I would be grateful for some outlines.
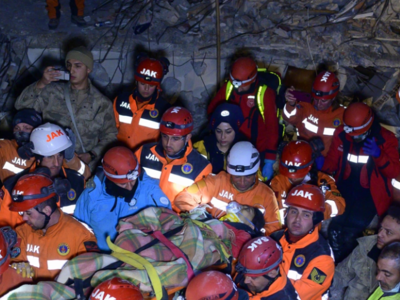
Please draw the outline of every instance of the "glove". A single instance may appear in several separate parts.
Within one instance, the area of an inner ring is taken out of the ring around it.
[[[318,170],[321,170],[324,164],[325,157],[321,155],[317,157],[314,161],[316,165]]]
[[[31,142],[29,142],[22,146],[17,149],[18,155],[23,159],[29,159],[33,157],[34,155],[32,151],[34,148],[34,144]]]
[[[379,147],[376,143],[374,138],[369,139],[367,138],[362,148],[365,154],[378,158],[379,157],[381,153],[381,149]]]
[[[74,133],[71,129],[68,128],[65,130],[68,136],[72,143],[72,145],[66,149],[65,150],[65,159],[68,161],[72,160],[75,154],[76,137]]]
[[[19,263],[13,263],[12,262],[11,267],[16,270],[17,274],[19,274],[24,278],[33,278],[34,276],[34,271],[30,264],[26,262],[21,262]]]
[[[262,176],[263,176],[265,181],[266,181],[272,178],[274,172],[273,167],[274,162],[275,164],[275,160],[265,159],[264,162],[264,166],[262,170]]]

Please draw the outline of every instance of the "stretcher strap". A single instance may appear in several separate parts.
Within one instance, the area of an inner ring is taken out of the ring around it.
[[[119,247],[111,242],[110,237],[107,237],[107,243],[110,249],[113,251],[111,255],[124,262],[138,269],[147,271],[149,277],[156,296],[156,300],[168,300],[168,295],[166,289],[162,285],[159,277],[153,265],[148,261],[144,258],[137,254],[126,250]]]
[[[189,281],[194,277],[194,272],[192,266],[185,253],[178,247],[174,244],[167,238],[163,235],[161,231],[155,231],[150,235],[157,239],[169,249],[173,253],[175,257],[184,259],[187,265],[188,282]]]

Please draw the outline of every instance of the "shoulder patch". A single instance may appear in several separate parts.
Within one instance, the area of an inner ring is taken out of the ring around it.
[[[87,252],[100,252],[100,251],[96,242],[92,241],[88,241],[84,242],[84,245]]]
[[[308,278],[309,279],[321,285],[323,284],[326,279],[327,275],[322,271],[319,269],[315,267],[314,267],[310,274]]]

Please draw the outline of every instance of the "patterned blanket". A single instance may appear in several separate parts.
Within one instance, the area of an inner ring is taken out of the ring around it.
[[[191,219],[186,215],[179,216],[172,211],[164,208],[149,207],[130,217],[120,220],[118,227],[119,234],[115,241],[115,245],[130,252],[134,252],[155,240],[150,233],[160,231],[166,236],[172,229],[177,232],[168,239],[184,253],[190,262],[195,273],[220,261],[227,261],[231,255],[232,245],[235,241],[235,234],[220,221],[216,220],[210,220],[203,223]],[[25,285],[8,294],[0,299],[24,300],[31,299],[75,299],[74,289],[66,285],[72,280],[79,279],[91,283],[84,290],[86,296],[90,293],[91,289],[103,281],[115,276],[131,281],[150,297],[155,295],[154,290],[146,270],[138,269],[129,264],[124,263],[116,269],[106,270],[107,267],[119,261],[114,256],[110,255],[94,253],[86,253],[76,257],[65,264],[57,278],[57,282],[46,282],[36,285]],[[188,285],[188,266],[183,258],[177,258],[169,248],[159,242],[146,249],[142,250],[139,254],[149,262],[154,267],[163,287],[167,289]]]

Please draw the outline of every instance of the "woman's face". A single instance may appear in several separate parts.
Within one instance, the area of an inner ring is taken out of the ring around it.
[[[235,132],[233,128],[231,127],[229,123],[221,122],[217,127],[215,130],[216,140],[217,138],[217,143],[221,145],[223,147],[229,147],[233,142],[235,138]]]

